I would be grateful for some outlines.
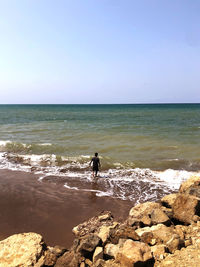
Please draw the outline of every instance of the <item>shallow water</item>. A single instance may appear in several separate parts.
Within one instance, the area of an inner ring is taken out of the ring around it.
[[[0,169],[21,170],[37,174],[42,181],[46,176],[50,180],[55,176],[63,182],[62,186],[67,190],[84,192],[89,191],[95,193],[98,197],[107,196],[124,200],[139,201],[150,199],[155,200],[161,188],[165,192],[172,190],[177,190],[181,182],[192,175],[199,175],[200,169],[199,145],[200,141],[200,104],[162,104],[157,105],[0,105],[0,131],[1,135],[0,146]],[[98,183],[99,190],[91,189],[92,180],[89,165],[90,158],[95,151],[99,152],[102,166]],[[74,186],[73,183],[86,185],[84,187]],[[139,194],[131,194],[135,190]],[[65,182],[62,180],[67,177]]]

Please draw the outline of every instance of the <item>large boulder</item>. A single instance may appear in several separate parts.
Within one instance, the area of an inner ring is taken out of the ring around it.
[[[100,242],[100,238],[96,235],[95,234],[91,234],[89,235],[88,235],[81,239],[80,242],[79,246],[77,247],[77,251],[81,253],[82,254],[84,254],[86,252],[90,252],[94,251],[97,246],[98,246]]]
[[[200,177],[198,176],[193,176],[189,178],[189,179],[182,183],[179,189],[179,192],[182,193],[188,193],[192,194],[192,189],[196,189],[199,194],[200,192],[198,189],[200,189]],[[199,197],[200,197],[200,195],[196,195]],[[194,195],[194,192],[193,193]]]
[[[151,225],[160,223],[167,224],[170,222],[169,218],[162,209],[162,208],[161,204],[153,202],[147,202],[145,203],[139,204],[134,207],[130,210],[128,219],[127,221],[130,226],[151,226]]]
[[[173,212],[173,217],[178,220],[184,223],[189,224],[196,220],[197,222],[198,220],[198,216],[200,216],[200,198],[198,198],[194,196],[182,193],[180,194],[178,194],[172,208]]]
[[[80,237],[93,233],[97,232],[103,225],[105,226],[109,226],[113,225],[113,217],[110,211],[103,211],[99,216],[95,216],[84,222],[74,227],[72,231],[75,235],[76,237]]]
[[[117,261],[120,265],[121,266],[127,267],[131,267],[135,265],[136,264],[142,264],[145,266],[147,266],[148,262],[152,260],[152,255],[150,247],[146,244],[141,242],[135,241],[128,239],[126,241],[120,249],[116,257],[116,263]]]
[[[143,241],[144,242],[146,241],[147,243],[152,245],[159,244],[164,244],[169,250],[172,253],[176,250],[181,248],[183,245],[183,240],[182,240],[174,229],[173,227],[168,227],[162,224],[158,224],[158,225],[150,227],[140,228],[142,229],[137,229],[136,232],[141,238]]]
[[[24,233],[22,234],[15,234],[0,242],[0,267],[14,267],[18,266],[23,267],[36,266],[41,267],[45,261],[41,260],[44,253],[45,244],[44,243],[41,235],[34,233]]]
[[[102,225],[99,229],[98,231],[97,229],[97,234],[98,236],[102,241],[104,243],[109,239],[111,231],[115,229],[119,224],[120,223],[114,222],[110,225]]]
[[[104,248],[104,254],[109,257],[112,258],[116,258],[116,256],[120,249],[120,245],[119,244],[115,245],[116,244],[108,243],[110,244],[106,244],[106,246]]]
[[[129,226],[125,224],[121,224],[116,227],[111,229],[110,231],[110,235],[109,239],[111,243],[116,244],[119,242],[119,239],[131,239],[136,241],[140,240],[139,236],[138,236],[133,227]]]
[[[162,205],[168,208],[172,208],[172,207],[177,196],[178,195],[174,193],[174,194],[165,195],[161,200]]]

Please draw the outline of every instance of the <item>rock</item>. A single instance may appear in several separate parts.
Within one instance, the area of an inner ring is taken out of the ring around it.
[[[94,267],[104,267],[106,262],[104,260],[100,259],[98,260],[94,263]]]
[[[179,194],[178,194],[176,199],[173,205],[173,217],[178,220],[184,223],[189,224],[195,219],[194,215],[200,216],[200,199],[196,197],[191,195]]]
[[[148,202],[140,204],[139,204],[134,207],[130,210],[128,219],[127,221],[130,226],[135,226],[133,225],[140,226],[148,226],[152,225],[151,214],[152,213],[154,209],[161,209],[161,204],[152,202]]]
[[[60,257],[58,258],[56,262],[55,267],[79,267],[79,265],[81,262],[81,257],[80,253],[75,253],[75,252],[71,250],[67,252],[66,252]]]
[[[160,209],[156,208],[158,209],[154,209],[151,213],[150,215],[151,217],[152,224],[158,224],[162,223],[163,224],[168,225],[170,224],[170,220],[168,216],[159,208]]]
[[[122,224],[117,227],[110,230],[110,239],[111,243],[117,244],[119,241],[119,239],[132,239],[137,241],[141,239],[139,237],[138,235],[133,228],[133,227],[128,226],[124,224]]]
[[[165,259],[163,258],[167,255],[166,251],[167,253],[167,247],[165,245],[161,244],[160,245],[156,245],[151,247],[151,251],[155,259],[159,261]]]
[[[86,266],[92,267],[93,265],[92,261],[91,261],[88,259],[86,259],[85,262]]]
[[[104,267],[122,267],[122,265],[121,265],[114,260],[107,260],[105,263]],[[125,267],[124,265],[123,267]]]
[[[177,194],[171,194],[164,196],[161,200],[162,205],[163,205],[168,208],[172,208],[172,207],[177,196]]]
[[[140,242],[127,239],[123,246],[118,253],[115,260],[121,264],[121,266],[125,266],[130,267],[128,266],[133,266],[133,264],[140,263],[146,264],[148,261],[152,259],[152,256],[150,248],[147,244]]]
[[[91,234],[86,236],[80,240],[80,243],[77,249],[77,251],[84,255],[85,250],[86,252],[90,252],[94,251],[94,249],[98,246],[100,242],[100,238],[96,235],[95,234]]]
[[[98,236],[102,241],[104,244],[106,242],[110,234],[110,228],[107,226],[102,226],[99,231]]]
[[[103,248],[101,247],[96,247],[96,248],[93,255],[93,262],[95,262],[100,259],[103,259]]]
[[[16,234],[11,236],[4,240],[0,241],[0,266],[3,267],[9,266],[10,267],[14,267],[18,266],[23,267],[35,266],[37,264],[44,253],[45,244],[44,243],[41,235],[34,233],[25,233],[23,234]],[[38,267],[42,266],[43,262],[43,260],[41,263],[37,265]]]
[[[175,231],[179,236],[183,241],[185,237],[184,228],[182,225],[176,225],[174,229]]]
[[[157,266],[160,267],[199,267],[200,265],[200,249],[198,246],[192,245],[194,246],[189,246],[186,248],[182,248],[179,252],[179,250],[175,252],[175,253],[171,255],[170,254]]]
[[[113,224],[108,226],[106,225],[101,226],[98,233],[97,234],[104,244],[110,236],[110,230],[115,228],[119,223],[118,222],[114,222]]]
[[[56,246],[54,247],[48,247],[48,249],[45,253],[45,257],[43,258],[45,258],[44,263],[45,266],[54,266],[57,260],[57,258],[64,254],[66,251],[66,249],[62,247]]]
[[[102,213],[98,216],[95,216],[90,219],[87,221],[73,228],[72,232],[76,235],[74,236],[81,237],[87,235],[91,233],[93,233],[97,232],[99,228],[103,225],[110,226],[113,224],[113,217],[109,211],[106,211]]]
[[[168,227],[162,224],[158,224],[158,225],[150,227],[140,228],[142,229],[137,229],[136,232],[141,238],[144,241],[148,240],[147,241],[146,243],[153,245],[158,244],[165,244],[172,254],[175,250],[182,248],[180,247],[183,246],[183,242],[180,238],[178,234],[176,232],[172,227]],[[145,240],[144,235],[146,234],[148,238]]]
[[[192,188],[196,188],[200,187],[200,177],[198,176],[193,176],[189,178],[189,179],[182,183],[179,189],[179,192],[182,193],[190,192],[191,187]]]
[[[116,258],[117,253],[119,252],[120,246],[118,243],[117,245],[111,244],[106,244],[106,246],[104,248],[104,254],[112,258]]]

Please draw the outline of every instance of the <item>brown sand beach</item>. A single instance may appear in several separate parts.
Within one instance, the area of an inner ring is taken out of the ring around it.
[[[73,238],[72,228],[82,222],[104,210],[110,210],[116,219],[120,220],[126,217],[130,208],[135,204],[130,201],[125,201],[108,197],[96,197],[95,192],[84,192],[69,190],[65,188],[57,181],[56,177],[51,177],[51,182],[48,181],[48,178],[42,182],[38,180],[38,176],[33,174],[20,171],[0,170],[0,238],[1,240],[13,234],[27,232],[35,232],[41,234],[49,245],[61,245],[67,247],[71,246]]]

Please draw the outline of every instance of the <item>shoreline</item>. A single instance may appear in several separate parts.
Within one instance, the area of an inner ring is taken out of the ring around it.
[[[74,237],[72,233],[72,228],[76,225],[95,215],[103,210],[110,210],[117,220],[122,220],[126,217],[129,210],[134,204],[134,202],[106,197],[97,197],[94,192],[80,192],[68,190],[54,181],[52,182],[38,181],[39,176],[34,174],[21,171],[0,170],[0,208],[1,212],[0,221],[0,240],[17,233],[28,232],[36,232],[40,234],[44,237],[45,242],[52,246],[57,245],[67,247],[71,246]]]

